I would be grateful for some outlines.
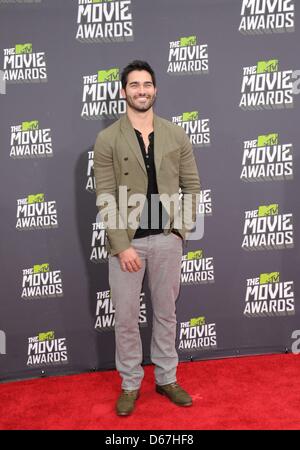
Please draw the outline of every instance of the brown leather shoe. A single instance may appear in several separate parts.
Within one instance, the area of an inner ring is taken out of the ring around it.
[[[174,383],[158,386],[160,385],[156,385],[156,392],[162,395],[164,395],[168,397],[171,401],[177,405],[182,406],[191,406],[192,404],[192,399],[187,392],[182,389],[178,384],[174,382]]]
[[[116,406],[116,409],[117,415],[124,416],[130,415],[134,409],[135,405],[135,401],[138,399],[139,395],[139,390],[132,390],[134,391],[126,390],[122,390],[122,392],[118,399]]]

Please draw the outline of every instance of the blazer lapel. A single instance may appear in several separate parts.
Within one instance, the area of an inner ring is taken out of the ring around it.
[[[161,124],[160,118],[154,114],[154,158],[155,164],[156,174],[158,174],[162,158],[164,146],[164,141],[165,135],[163,131],[163,128]]]
[[[125,114],[121,119],[121,130],[131,150],[134,154],[145,173],[147,176],[147,172],[144,161],[139,144],[134,129],[129,120],[127,116],[127,114]]]
[[[126,114],[124,114],[121,119],[121,130],[131,150],[134,154],[146,175],[147,175],[147,172],[142,154],[139,145],[134,129]],[[154,159],[156,174],[158,174],[162,158],[164,146],[164,139],[165,137],[161,123],[160,118],[154,114]]]

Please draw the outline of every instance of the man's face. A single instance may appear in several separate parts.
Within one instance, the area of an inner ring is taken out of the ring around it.
[[[150,73],[144,70],[140,71],[136,70],[129,73],[127,79],[127,84],[125,88],[126,89],[122,89],[122,94],[126,99],[127,105],[135,111],[144,112],[148,111],[152,106],[155,100],[157,89],[154,87]]]

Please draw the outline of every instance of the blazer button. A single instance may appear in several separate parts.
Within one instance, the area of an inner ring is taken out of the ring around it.
[[[127,192],[131,191],[131,188],[127,188]]]
[[[128,159],[128,157],[125,157],[124,160],[127,161]]]
[[[124,175],[128,175],[128,172],[127,172],[125,173],[124,174]]]

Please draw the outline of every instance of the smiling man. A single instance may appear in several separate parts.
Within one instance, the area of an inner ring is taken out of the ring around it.
[[[144,275],[147,270],[153,313],[153,322],[151,346],[151,360],[155,366],[156,392],[166,396],[178,406],[192,406],[192,398],[178,385],[176,377],[178,358],[175,346],[176,332],[176,311],[175,304],[180,287],[181,261],[184,241],[190,228],[187,220],[178,221],[178,207],[167,199],[178,200],[180,187],[184,196],[179,209],[188,211],[188,197],[190,201],[191,223],[195,222],[200,190],[199,176],[191,145],[188,137],[182,128],[154,114],[153,107],[157,93],[155,74],[149,63],[142,61],[133,61],[122,72],[122,93],[127,103],[127,113],[113,124],[98,134],[94,149],[94,169],[96,182],[97,204],[106,229],[111,298],[115,311],[116,365],[122,379],[122,391],[115,408],[118,415],[125,416],[133,411],[144,374],[142,366],[142,346],[139,328],[140,297]],[[134,210],[133,203],[140,205]],[[127,196],[121,195],[125,189]]]

